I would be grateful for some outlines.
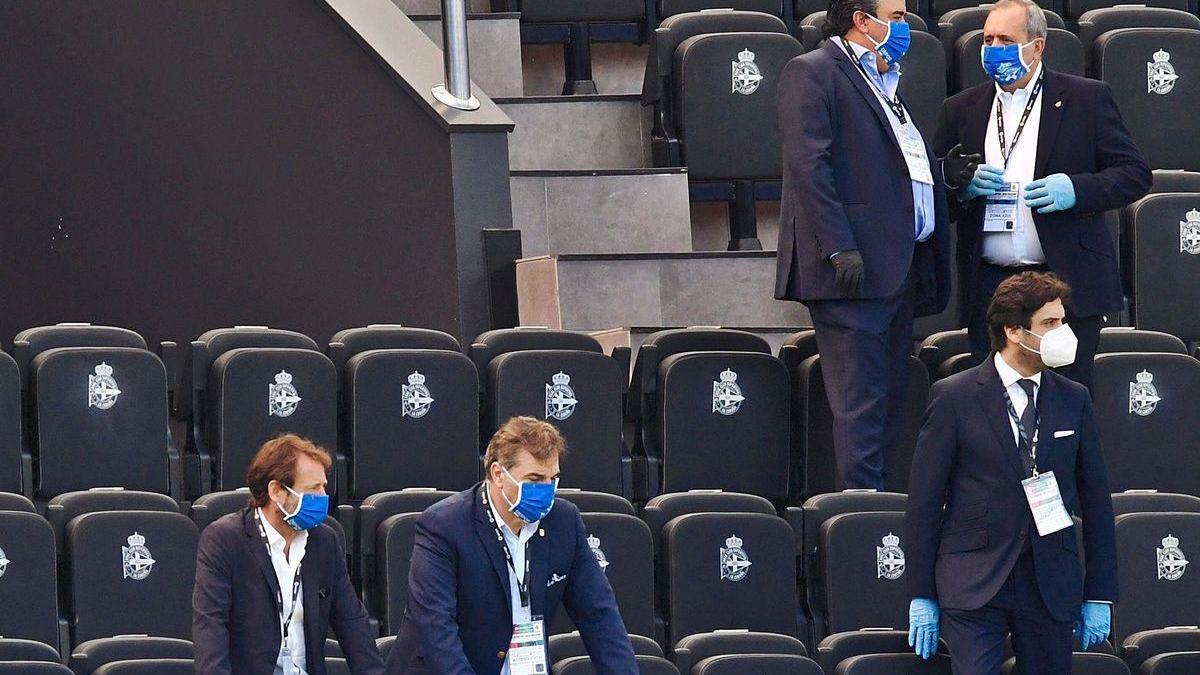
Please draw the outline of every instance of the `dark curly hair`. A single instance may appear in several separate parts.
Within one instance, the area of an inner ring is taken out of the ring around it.
[[[824,31],[826,39],[837,36],[844,36],[854,24],[853,18],[855,11],[861,11],[874,17],[878,9],[878,0],[830,0],[824,26]]]

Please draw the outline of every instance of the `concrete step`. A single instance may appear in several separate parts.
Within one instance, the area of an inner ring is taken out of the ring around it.
[[[641,94],[649,46],[626,43],[593,42],[591,47],[593,79],[600,94]],[[565,76],[562,45],[544,44],[525,44],[522,51],[525,95],[532,96],[558,95],[562,92]]]
[[[636,253],[670,251],[683,252],[692,251],[687,176],[682,169],[645,169],[641,170],[570,172],[512,172],[511,179],[513,226],[521,230],[523,253],[527,257],[551,254],[592,253]]]
[[[419,15],[430,15],[441,16],[441,0],[392,0],[394,4],[411,17]],[[477,13],[485,13],[490,12],[490,0],[468,0],[468,12]]]
[[[730,326],[792,327],[810,325],[809,313],[801,304],[774,300],[775,253],[771,251],[752,252],[564,255],[525,258],[517,262],[518,307],[521,324],[580,330],[602,330],[617,326],[723,325]]]
[[[643,168],[651,166],[649,135],[651,124],[651,109],[642,107],[639,96],[565,96],[492,98],[515,121],[515,129],[509,139],[510,171],[542,170],[547,171],[620,169]]]
[[[523,78],[521,60],[520,26],[518,13],[482,13],[468,15],[468,40],[472,82],[491,98],[521,96],[523,92]],[[410,18],[440,48],[442,44],[442,28],[439,12],[428,14],[410,14]],[[402,5],[415,0],[394,0]]]

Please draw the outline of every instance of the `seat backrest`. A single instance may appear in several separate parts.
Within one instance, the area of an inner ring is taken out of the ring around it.
[[[1147,195],[1127,209],[1123,270],[1131,283],[1133,315],[1138,327],[1166,332],[1186,340],[1200,337],[1200,319],[1195,312],[1179,311],[1180,307],[1190,307],[1200,303],[1200,285],[1177,282],[1182,279],[1193,279],[1200,271],[1200,195],[1193,193],[1163,193]],[[1200,31],[1197,31],[1197,55],[1200,59]],[[1200,102],[1200,87],[1195,92]]]
[[[961,7],[947,11],[938,18],[939,34],[944,46],[947,63],[951,63],[954,55],[953,50],[958,37],[975,30],[982,30],[993,5],[985,5]],[[1060,15],[1048,9],[1044,9],[1048,28],[1066,29],[1065,23]]]
[[[580,633],[576,631],[570,633],[551,635],[547,638],[547,649],[550,661],[553,664],[568,658],[588,655],[587,648]],[[629,638],[635,655],[641,655],[663,657],[664,653],[661,646],[651,638],[634,634],[630,634]]]
[[[936,129],[937,120],[947,95],[946,80],[945,76],[947,59],[941,40],[927,32],[914,30],[911,35],[911,43],[903,61],[905,74],[913,77],[902,78],[897,92],[920,130],[931,140]],[[919,17],[911,15],[910,24]]]
[[[1192,675],[1200,670],[1200,651],[1192,651],[1157,655],[1147,660],[1142,666],[1140,673],[1144,675]]]
[[[1046,45],[1043,60],[1046,67],[1056,72],[1080,76],[1085,75],[1085,62],[1082,43],[1074,34],[1062,29],[1049,28],[1047,32]],[[956,91],[961,91],[989,81],[980,61],[980,49],[983,43],[983,30],[968,32],[959,36],[954,47],[955,58],[954,72],[957,84]]]
[[[32,513],[36,512],[34,505],[28,498],[20,494],[5,492],[0,492],[0,511],[18,511]]]
[[[410,540],[407,544],[409,555],[403,556],[403,568],[407,574],[408,559],[411,553],[411,528],[415,526],[416,517],[428,507],[455,493],[421,487],[372,495],[363,501],[359,508],[358,535],[358,564],[363,593],[368,607],[376,617],[389,612],[387,591],[389,562],[382,559],[386,552],[376,549],[379,542],[387,543],[390,535],[397,551],[404,549],[405,543],[399,539],[406,535]],[[392,518],[402,515],[412,515],[413,517],[384,526]],[[406,596],[396,606],[396,611],[402,613]],[[406,594],[407,580],[407,576],[397,582],[404,586]],[[390,531],[398,524],[402,525],[394,534]],[[398,565],[399,561],[390,561]],[[381,570],[385,576],[380,577]]]
[[[1145,661],[1157,655],[1178,652],[1200,652],[1200,629],[1189,627],[1176,627],[1138,632],[1125,638],[1121,654],[1133,673],[1141,673],[1141,667]]]
[[[372,603],[374,612],[381,620],[386,631],[394,633],[398,630],[406,609],[408,600],[408,580],[415,540],[416,525],[421,513],[404,513],[388,517],[377,528],[375,538],[375,569],[372,588],[366,593],[368,601]]]
[[[1200,84],[1186,74],[1187,66],[1200,61],[1200,31],[1178,28],[1126,28],[1109,31],[1097,37],[1093,43],[1092,71],[1094,76],[1108,83],[1131,135],[1151,168],[1200,170],[1200,157],[1190,140],[1200,136],[1200,118],[1192,114],[1200,100]]]
[[[0,675],[73,675],[67,667],[57,663],[26,661],[14,661],[12,662],[0,662]]]
[[[1068,19],[1079,20],[1081,24],[1087,18],[1089,13],[1101,9],[1109,8],[1124,9],[1128,8],[1118,3],[1114,3],[1113,0],[1063,0],[1064,15]],[[1188,0],[1147,0],[1147,2],[1135,4],[1148,6],[1152,8],[1167,8],[1185,12],[1189,10]]]
[[[360,551],[365,555],[374,555],[374,543],[379,525],[388,518],[394,515],[406,513],[421,513],[427,508],[454,494],[453,492],[428,488],[410,488],[372,495],[365,499],[359,507],[359,517]]]
[[[24,491],[26,481],[32,481],[32,477],[23,476],[25,470],[22,454],[22,429],[23,425],[21,401],[22,382],[16,362],[7,354],[0,352],[0,492],[20,493]],[[0,499],[0,508],[4,508],[2,499]]]
[[[1115,515],[1121,515],[1127,513],[1158,512],[1181,512],[1200,513],[1200,497],[1185,494],[1171,493],[1163,493],[1152,490],[1134,490],[1112,495],[1113,510]]]
[[[1108,327],[1101,330],[1097,353],[1136,352],[1150,352],[1184,354],[1188,353],[1186,344],[1176,336],[1164,332],[1124,327]]]
[[[1186,0],[1182,9],[1174,9],[1161,6],[1128,5],[1106,6],[1086,11],[1079,17],[1078,34],[1085,51],[1085,57],[1090,63],[1096,38],[1109,31],[1125,28],[1146,27],[1200,29],[1200,18],[1186,11]],[[1075,3],[1070,0],[1065,0],[1068,6]]]
[[[567,350],[603,353],[603,348],[594,337],[581,332],[533,327],[518,327],[520,328],[499,329],[485,332],[476,338],[470,348],[473,361],[475,352],[485,351],[489,361],[506,353],[531,350]],[[477,366],[481,362],[476,360]]]
[[[832,634],[822,639],[817,648],[817,659],[825,673],[835,673],[839,664],[848,659],[862,655],[891,653],[904,654],[912,651],[907,642],[908,634],[907,629],[901,630],[864,629],[857,631],[850,631]],[[940,649],[944,652],[944,645],[940,645]]]
[[[191,597],[195,578],[198,531],[190,519],[178,513],[142,511],[87,513],[72,520],[67,527],[66,545],[69,576],[70,617],[74,643],[119,635],[148,635],[188,639],[191,634]],[[119,568],[112,562],[119,552],[122,564]]]
[[[20,331],[14,338],[14,353],[20,354],[30,360],[38,354],[49,349],[68,347],[114,347],[147,350],[147,343],[141,335],[132,330],[111,326],[92,325],[88,323],[61,323],[55,325],[30,328]]]
[[[1111,654],[1091,653],[1073,653],[1071,659],[1071,673],[1085,673],[1089,675],[1130,675],[1130,669],[1121,659]],[[1011,657],[1003,666],[1001,675],[1019,675],[1020,671],[1015,657]]]
[[[640,346],[635,359],[630,382],[629,399],[635,408],[641,403],[644,396],[650,396],[652,402],[657,391],[658,367],[662,360],[679,353],[708,351],[770,353],[770,345],[761,336],[745,331],[716,328],[693,327],[684,329],[671,329],[656,332],[647,337]],[[632,410],[633,416],[641,414],[642,410]]]
[[[614,0],[603,2],[592,2],[588,0],[520,0],[518,4],[522,23],[573,23],[631,21],[643,21],[646,17],[646,4],[644,0]],[[494,11],[501,11],[496,9],[496,3],[492,3]]]
[[[171,498],[162,494],[118,488],[96,488],[88,490],[67,493],[56,496],[48,502],[45,514],[54,531],[59,552],[65,554],[65,539],[67,526],[73,519],[86,513],[114,511],[158,511],[170,513],[179,513],[179,505]]]
[[[905,512],[907,508],[907,495],[902,493],[880,492],[869,490],[847,490],[849,491],[820,494],[811,497],[803,504],[803,536],[805,557],[815,563],[815,558],[820,542],[820,533],[823,523],[841,514],[868,512]]]
[[[633,515],[604,513],[581,514],[587,531],[587,543],[613,590],[627,633],[650,637],[654,637],[654,549],[648,526]],[[577,629],[565,612],[559,612],[553,624],[548,627],[549,633],[568,633]]]
[[[1093,369],[1093,391],[1095,414],[1108,470],[1110,488],[1115,492],[1133,489],[1157,489],[1161,491],[1200,495],[1200,470],[1195,449],[1200,446],[1200,425],[1194,413],[1194,403],[1200,395],[1200,362],[1186,355],[1171,354],[1117,353],[1097,355]]]
[[[306,335],[294,331],[270,328],[266,326],[234,326],[236,327],[212,329],[200,335],[195,342],[203,345],[206,362],[197,364],[206,371],[217,358],[227,351],[240,348],[286,348],[319,351],[317,343]]]
[[[735,10],[760,12],[783,18],[785,0],[658,0],[658,7],[659,17],[663,18],[688,13],[699,12],[703,10],[730,8]]]
[[[824,591],[819,597],[821,607],[824,611],[824,634],[858,630],[868,627],[898,629],[907,627],[907,612],[910,598],[904,577],[905,561],[902,541],[904,514],[895,512],[865,512],[839,515],[825,522],[820,529],[821,544],[817,550]]]
[[[612,513],[630,515],[636,515],[636,511],[632,503],[620,496],[601,492],[587,491],[559,486],[556,490],[555,497],[575,504],[581,513]]]
[[[1195,599],[1200,593],[1200,575],[1189,569],[1188,559],[1200,546],[1200,513],[1135,513],[1118,516],[1116,520],[1118,582],[1123,588],[1138,589],[1135,593],[1125,595],[1120,603],[1114,606],[1113,635],[1115,644],[1122,644],[1127,636],[1142,631],[1170,626],[1195,625]]]
[[[1153,176],[1152,193],[1175,192],[1200,192],[1200,172],[1170,169],[1154,169]]]
[[[194,655],[193,645],[189,640],[175,638],[140,636],[120,636],[91,640],[78,645],[72,651],[70,664],[73,671],[78,675],[93,675],[96,670],[110,663],[122,661],[153,659],[174,659],[191,660]]]
[[[840,663],[835,671],[835,675],[951,675],[952,671],[950,658],[939,653],[927,661],[912,653],[906,654],[877,654],[854,656]]]
[[[938,367],[932,378],[936,381],[967,370],[979,364],[979,359],[973,354],[968,352],[952,355],[945,359]]]
[[[673,661],[682,673],[692,674],[696,666],[707,659],[728,655],[784,655],[802,657],[807,657],[808,653],[803,643],[795,637],[781,634],[733,630],[721,630],[716,632],[695,634],[682,638],[674,647]],[[750,664],[745,664],[750,672],[759,673],[758,669]],[[744,670],[735,672],[748,672]]]
[[[0,638],[0,662],[13,661],[29,661],[58,662],[60,658],[57,649],[45,643],[33,640],[14,638]]]
[[[194,671],[194,665],[191,659],[147,659],[139,660],[114,661],[101,667],[94,671],[94,675],[192,675]]]
[[[554,675],[594,675],[598,672],[588,656],[577,656],[552,664],[550,672]],[[679,675],[679,672],[671,662],[657,656],[636,655],[635,658],[639,675]]]
[[[693,513],[757,513],[767,515],[775,515],[776,511],[770,501],[760,496],[742,493],[726,492],[719,490],[692,490],[686,492],[662,494],[650,499],[643,509],[643,518],[650,528],[655,544],[655,552],[661,552],[660,546],[664,528],[668,522],[677,517]]]
[[[334,334],[330,341],[329,354],[332,358],[335,352],[341,355],[343,360],[364,352],[374,350],[437,350],[461,352],[461,346],[457,339],[450,335],[441,331],[390,324],[374,324],[363,327],[344,329]]]
[[[920,347],[918,356],[932,379],[942,362],[952,356],[971,352],[971,346],[966,328],[937,332],[924,339]]]
[[[49,645],[57,652],[58,638],[58,613],[56,579],[56,561],[54,535],[48,523],[36,514],[3,510],[0,514],[0,606],[5,608],[0,614],[0,637],[34,641]]]

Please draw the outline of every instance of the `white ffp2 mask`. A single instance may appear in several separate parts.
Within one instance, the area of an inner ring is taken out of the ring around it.
[[[1022,347],[1040,356],[1043,363],[1050,368],[1057,368],[1070,365],[1075,361],[1078,344],[1078,340],[1069,325],[1063,324],[1043,334],[1039,335],[1028,329],[1022,329],[1041,339],[1040,350],[1035,350],[1021,343]]]

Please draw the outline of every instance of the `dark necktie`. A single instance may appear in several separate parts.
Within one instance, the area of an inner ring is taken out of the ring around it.
[[[1032,475],[1033,463],[1031,455],[1031,439],[1034,429],[1036,415],[1035,400],[1035,382],[1029,379],[1018,379],[1018,384],[1026,394],[1027,402],[1021,415],[1019,428],[1020,436],[1019,448],[1023,464],[1026,470],[1026,475]]]

